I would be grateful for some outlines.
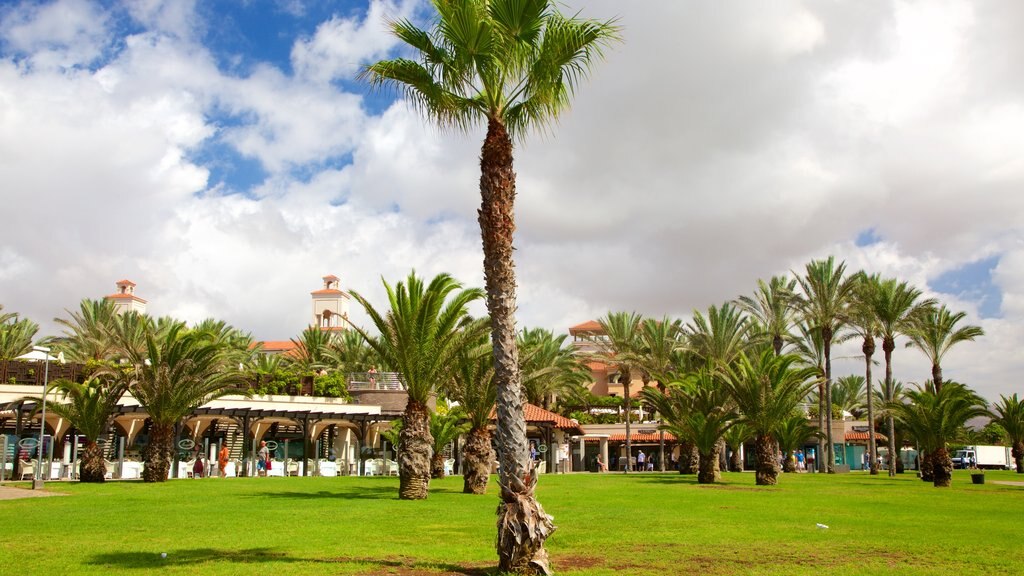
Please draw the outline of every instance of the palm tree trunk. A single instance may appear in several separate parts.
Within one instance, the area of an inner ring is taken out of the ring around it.
[[[743,463],[740,452],[738,447],[734,449],[733,448],[730,457],[730,462],[729,467],[730,471],[735,472],[743,472]]]
[[[1014,459],[1016,468],[1016,473],[1020,474],[1024,474],[1024,442],[1014,442],[1011,449],[1011,454]]]
[[[717,478],[716,472],[718,456],[717,449],[712,451],[699,453],[699,468],[697,478],[699,484],[710,484],[715,482]]]
[[[431,479],[442,479],[445,477],[444,464],[445,460],[443,451],[432,454],[430,466],[430,475]]]
[[[491,446],[491,439],[490,432],[485,428],[475,428],[468,433],[463,451],[464,483],[463,492],[469,494],[485,494],[494,456]]]
[[[516,574],[551,573],[543,543],[555,529],[553,518],[544,512],[533,494],[537,479],[529,458],[515,330],[516,284],[513,257],[515,180],[511,138],[499,119],[490,118],[481,153],[481,175],[480,182],[481,206],[478,215],[483,247],[486,302],[491,321],[495,373],[494,378],[498,392],[496,405],[498,445],[500,450],[501,476],[501,503],[498,508],[498,534],[496,546],[499,558],[499,570]]]
[[[869,424],[868,436],[869,435],[868,443],[869,465],[870,475],[879,475],[879,470],[874,426],[875,426],[873,403],[872,374],[872,358],[875,348],[874,339],[869,336],[864,339],[862,350],[865,356],[865,371],[867,403],[867,416]]]
[[[826,430],[827,452],[826,471],[830,474],[835,474],[834,465],[835,461],[833,436],[832,429],[832,400],[831,396],[832,384],[831,358],[830,355],[832,334],[830,330],[823,330],[823,344],[825,359],[825,377]]]
[[[953,465],[948,450],[942,445],[939,449],[931,453],[931,459],[933,467],[933,483],[935,487],[949,487],[951,484]]]
[[[778,469],[778,462],[776,456],[776,444],[773,437],[769,435],[758,435],[755,441],[756,463],[757,461],[755,475],[757,485],[773,485],[777,484]]]
[[[825,437],[824,431],[825,429],[825,392],[824,381],[818,385],[818,406],[819,410],[818,421],[819,432],[818,441],[818,450],[815,461],[815,467],[816,471],[821,472],[825,471],[824,463],[826,458]]]
[[[938,394],[941,390],[943,383],[943,378],[941,366],[938,362],[933,363],[932,370],[932,376],[933,384],[935,388],[935,393]]]
[[[630,463],[632,459],[631,452],[631,408],[630,385],[631,375],[627,369],[620,376],[620,381],[623,386],[623,392],[625,399],[625,416],[626,414],[625,429],[626,459],[627,464],[624,468],[624,473],[628,474],[631,468]]]
[[[430,415],[427,406],[410,398],[407,404],[403,419],[403,424],[400,434],[402,450],[398,457],[400,483],[399,490],[399,499],[414,500],[426,499],[428,495],[433,441],[430,432],[429,423]]]
[[[694,474],[698,472],[699,459],[699,453],[694,443],[688,440],[680,440],[679,469],[679,474]]]
[[[158,424],[154,422],[151,427],[150,432],[149,443],[143,452],[145,465],[143,472],[143,481],[148,482],[163,482],[167,480],[173,454],[174,428],[173,424]]]
[[[81,482],[90,483],[101,483],[105,481],[106,468],[102,450],[96,442],[91,440],[87,440],[81,458],[81,466],[79,478]]]
[[[895,435],[895,426],[893,416],[889,413],[886,418],[888,439],[888,476],[894,477],[896,473],[896,462],[898,458]],[[894,343],[890,344],[887,338],[883,343],[883,348],[885,363],[885,394],[887,402],[893,402],[893,388],[891,359]],[[919,459],[922,474],[924,474],[925,468],[924,464],[925,460],[923,453],[919,455]]]

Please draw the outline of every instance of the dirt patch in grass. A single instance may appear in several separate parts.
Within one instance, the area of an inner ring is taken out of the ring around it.
[[[374,575],[407,576],[487,576],[493,573],[495,568],[491,565],[471,564],[452,564],[418,561],[412,557],[366,558],[338,557],[332,561],[342,563],[364,563],[374,566],[361,573],[367,576]]]

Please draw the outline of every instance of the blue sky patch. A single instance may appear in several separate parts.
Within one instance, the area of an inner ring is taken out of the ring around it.
[[[979,302],[979,313],[982,318],[1001,317],[1001,310],[1002,294],[992,281],[992,272],[1001,258],[997,255],[988,258],[969,263],[957,269],[946,272],[930,281],[929,285],[934,290],[941,293],[952,294],[964,299]]]
[[[866,247],[878,243],[882,241],[882,237],[878,234],[874,228],[869,228],[859,232],[855,240],[856,247]]]

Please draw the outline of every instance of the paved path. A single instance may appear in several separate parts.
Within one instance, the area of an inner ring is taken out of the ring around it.
[[[1024,487],[1024,481],[992,481],[993,484],[999,484],[1004,485]]]
[[[17,488],[5,486],[0,486],[0,501],[23,498],[58,496],[65,496],[66,494],[41,490],[34,490],[22,488]]]

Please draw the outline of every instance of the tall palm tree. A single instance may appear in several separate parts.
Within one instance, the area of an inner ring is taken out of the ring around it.
[[[931,476],[935,487],[950,487],[952,476],[952,462],[946,445],[955,439],[961,427],[972,418],[988,415],[985,400],[967,387],[957,382],[949,382],[938,390],[930,383],[905,392],[903,401],[892,401],[887,406],[888,410],[905,425],[922,450],[930,455],[929,460],[921,459],[922,467],[929,465],[933,468]]]
[[[967,341],[972,341],[984,335],[984,330],[980,326],[969,325],[957,327],[958,323],[966,317],[966,312],[953,313],[944,305],[937,307],[931,305],[926,307],[919,313],[908,319],[907,335],[909,339],[907,346],[917,348],[928,357],[932,365],[932,381],[937,389],[941,389],[944,384],[942,373],[941,362],[946,353],[956,344]]]
[[[405,281],[393,286],[382,280],[388,297],[389,309],[383,313],[374,308],[365,297],[353,290],[352,297],[361,304],[379,332],[378,336],[370,336],[362,328],[353,326],[376,352],[386,368],[402,373],[408,392],[408,400],[403,416],[401,435],[402,450],[398,458],[400,482],[399,495],[400,499],[425,499],[428,495],[431,454],[433,443],[430,433],[430,411],[428,405],[431,394],[450,377],[453,361],[461,349],[473,341],[474,331],[464,329],[474,324],[468,312],[468,305],[484,295],[480,289],[466,289],[449,275],[443,273],[436,276],[427,284],[412,271]]]
[[[758,279],[758,287],[753,296],[740,296],[736,302],[739,306],[753,318],[758,332],[769,337],[773,349],[777,355],[781,354],[784,345],[789,336],[791,327],[795,320],[795,291],[797,280],[784,276],[773,276],[767,284],[762,280]]]
[[[797,367],[798,357],[787,354],[777,356],[770,350],[766,350],[758,357],[751,359],[743,352],[735,364],[723,370],[723,385],[736,404],[741,414],[740,422],[747,424],[756,436],[755,444],[756,458],[756,484],[761,485],[773,485],[777,483],[778,467],[776,456],[778,446],[777,437],[779,424],[796,411],[800,402],[815,384],[818,372],[814,367]]]
[[[353,330],[346,330],[335,336],[326,352],[327,359],[330,364],[339,367],[347,372],[365,372],[379,363],[372,348],[368,344],[361,332]]]
[[[892,353],[895,348],[895,341],[898,335],[909,333],[913,319],[926,307],[934,305],[934,300],[929,299],[920,301],[921,291],[905,282],[900,282],[895,279],[885,279],[879,281],[876,287],[867,294],[869,298],[867,305],[875,317],[881,339],[885,363],[885,397],[887,402],[891,402],[895,399],[892,393]],[[895,461],[899,455],[895,443],[894,425],[891,414],[887,420],[889,459],[889,476],[895,475],[897,469]],[[928,471],[931,467],[925,466],[921,470]],[[929,456],[925,452],[922,461]]]
[[[491,434],[489,426],[497,395],[497,389],[493,378],[494,370],[491,348],[484,337],[474,346],[467,346],[456,355],[454,363],[454,373],[446,388],[448,396],[459,403],[465,413],[470,425],[463,451],[463,461],[464,493],[484,494],[489,480],[490,471],[495,458],[491,443]]]
[[[543,542],[555,527],[534,498],[535,475],[529,474],[530,461],[522,408],[514,314],[516,306],[513,252],[515,177],[513,166],[513,139],[523,139],[531,129],[548,126],[569,106],[571,97],[605,47],[619,37],[615,23],[563,17],[552,0],[432,0],[438,15],[430,29],[423,31],[405,19],[389,22],[393,34],[416,51],[416,60],[401,58],[378,62],[365,68],[361,75],[375,87],[397,88],[432,121],[443,127],[465,131],[485,121],[487,130],[481,153],[479,221],[483,243],[485,283],[494,350],[495,376],[499,392],[497,411],[503,475],[498,540],[499,570],[518,573],[550,570]]]
[[[661,413],[665,421],[662,427],[691,442],[697,447],[699,454],[698,483],[704,484],[713,483],[719,479],[718,455],[723,442],[723,435],[734,425],[737,415],[735,407],[726,391],[716,380],[714,373],[706,368],[689,375],[684,381],[669,383],[666,393],[654,388],[644,388],[641,396]]]
[[[600,334],[591,338],[598,350],[592,355],[595,360],[615,367],[618,374],[618,379],[623,388],[623,399],[625,411],[626,458],[631,458],[631,417],[632,403],[630,387],[635,369],[639,369],[641,362],[643,344],[640,338],[640,330],[643,320],[642,316],[634,312],[611,312],[597,321],[601,327]],[[628,474],[629,466],[625,466],[624,472]]]
[[[1011,396],[1001,396],[1000,402],[992,406],[992,422],[999,425],[1002,429],[1007,441],[1011,445],[1012,455],[1015,461],[1017,474],[1024,474],[1024,403],[1019,399],[1016,393]]]
[[[792,341],[794,354],[799,358],[802,365],[815,368],[817,375],[819,376],[816,393],[809,396],[808,401],[817,403],[818,419],[818,427],[822,433],[818,435],[818,445],[816,457],[814,464],[816,470],[820,472],[827,469],[826,457],[827,453],[826,445],[827,437],[824,432],[826,428],[826,412],[832,409],[825,404],[825,364],[824,347],[820,329],[809,325],[802,318],[796,325],[798,335]]]
[[[669,380],[669,374],[677,364],[684,345],[682,320],[671,320],[666,316],[659,320],[647,317],[642,321],[640,335],[641,345],[639,364],[645,389],[652,377],[658,382],[659,390],[665,392],[665,385]],[[665,451],[664,430],[659,429],[659,453],[658,460],[660,472],[664,472],[666,459]]]
[[[106,471],[102,448],[97,444],[97,440],[107,429],[117,409],[118,403],[128,387],[129,380],[122,377],[123,373],[114,371],[91,378],[81,383],[65,379],[59,379],[53,383],[62,396],[61,401],[51,403],[48,407],[53,413],[69,421],[86,440],[82,454],[79,478],[83,482],[104,482]]]
[[[224,345],[225,361],[230,362],[234,365],[243,365],[249,363],[256,353],[256,343],[250,333],[245,332],[233,326],[222,320],[208,318],[191,327],[193,331],[202,333],[208,340]]]
[[[836,264],[833,256],[826,259],[812,261],[805,266],[805,276],[796,276],[803,294],[797,301],[804,320],[811,326],[820,330],[824,352],[825,368],[825,403],[828,408],[825,416],[827,448],[826,471],[834,474],[834,445],[832,435],[831,391],[832,383],[831,350],[833,340],[844,328],[848,320],[848,309],[856,284],[856,276],[845,276],[846,267],[844,262]]]
[[[117,317],[116,308],[113,301],[104,299],[95,300],[84,299],[80,302],[78,311],[64,310],[71,318],[55,318],[55,322],[64,328],[63,336],[57,338],[55,345],[58,350],[64,352],[67,360],[71,362],[84,363],[90,360],[111,360],[117,346],[110,332],[113,323]]]
[[[161,482],[167,479],[174,451],[174,426],[202,405],[214,399],[233,393],[248,393],[240,389],[243,372],[226,361],[223,344],[209,341],[201,333],[189,332],[182,323],[170,326],[160,335],[152,328],[146,335],[146,349],[140,352],[129,345],[119,349],[134,369],[129,390],[149,416],[151,422],[150,441],[144,452],[145,467],[143,477],[146,482]]]
[[[875,431],[874,404],[872,380],[873,355],[876,350],[876,337],[880,330],[878,320],[874,312],[873,303],[877,298],[876,294],[879,289],[881,280],[878,274],[869,275],[862,272],[858,277],[851,308],[849,325],[854,335],[862,338],[861,348],[865,363],[865,371],[864,380],[866,388],[865,394],[867,417],[869,423],[868,438],[869,469],[871,475],[878,475],[879,469]]]

